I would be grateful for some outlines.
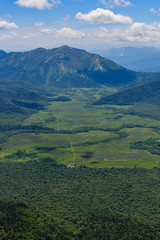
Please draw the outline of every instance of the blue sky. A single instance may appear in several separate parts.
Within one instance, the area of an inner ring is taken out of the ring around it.
[[[142,47],[145,46],[152,46],[160,48],[160,2],[157,0],[78,0],[0,0],[0,49],[7,51],[23,51],[39,47],[52,48],[62,45],[67,45],[75,47],[82,48],[89,50],[94,49],[107,49],[111,47],[132,46]]]

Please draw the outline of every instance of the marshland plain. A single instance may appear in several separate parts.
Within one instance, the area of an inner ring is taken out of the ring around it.
[[[7,139],[0,144],[0,161],[13,161],[24,162],[32,160],[40,161],[44,160],[54,161],[58,164],[62,164],[74,166],[84,166],[100,168],[109,168],[113,167],[122,168],[139,167],[152,168],[160,165],[160,153],[158,150],[160,134],[160,120],[156,119],[152,115],[146,116],[139,111],[130,111],[136,107],[129,105],[94,105],[94,102],[104,95],[105,96],[117,91],[113,88],[102,87],[104,88],[76,89],[57,89],[56,94],[50,95],[49,100],[44,108],[29,116],[20,123],[27,129],[28,126],[36,126],[38,129],[30,129],[30,131],[11,131]],[[67,97],[67,101],[58,99],[63,96]]]

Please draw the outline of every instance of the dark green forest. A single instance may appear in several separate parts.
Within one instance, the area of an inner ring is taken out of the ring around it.
[[[135,149],[147,150],[152,154],[160,155],[160,143],[159,139],[158,139],[151,138],[145,141],[141,141],[133,143],[132,143],[130,147],[134,149],[137,148]]]
[[[129,169],[94,169],[83,167],[72,169],[62,165],[58,165],[49,159],[45,159],[39,163],[32,161],[25,163],[4,162],[0,164],[1,176],[1,192],[0,213],[1,231],[0,233],[1,239],[127,239],[160,239],[159,221],[160,223],[159,205],[160,169],[156,168],[149,170],[137,168]]]
[[[160,104],[160,98],[159,100],[160,90],[160,79],[159,77],[155,79],[154,78],[132,87],[123,89],[112,95],[104,97],[93,103],[99,105],[106,104],[125,105],[133,105],[133,104],[142,102],[143,103],[148,103],[158,105]]]

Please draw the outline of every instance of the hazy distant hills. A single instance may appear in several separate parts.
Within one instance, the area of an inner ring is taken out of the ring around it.
[[[46,50],[47,49],[39,48],[31,51],[21,52],[16,52],[6,53],[0,54],[0,81],[8,81],[15,82],[23,84],[32,84],[42,86],[53,86],[66,88],[67,87],[97,87],[101,85],[122,85],[130,83],[137,79],[137,73],[126,69],[115,63],[107,59],[96,54],[91,54],[83,50],[72,48],[67,46],[63,46],[58,48]]]
[[[144,82],[143,84],[137,85],[133,87],[127,88],[118,92],[118,93],[108,96],[102,98],[95,103],[95,104],[99,105],[104,104],[126,105],[131,105],[133,104],[142,102],[149,103],[157,105],[160,105],[160,78],[153,80]]]
[[[134,71],[151,72],[160,72],[160,50],[156,48],[150,47],[137,48],[135,47],[125,47],[121,48],[112,48],[109,50],[104,51],[100,50],[93,50],[93,52],[95,52],[103,56],[104,57],[106,57],[126,68]]]

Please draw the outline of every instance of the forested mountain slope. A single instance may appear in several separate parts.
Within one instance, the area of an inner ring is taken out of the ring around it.
[[[6,53],[0,54],[0,82],[10,81],[12,82],[16,82],[20,84],[31,84],[43,86],[53,86],[66,88],[67,87],[97,87],[101,85],[122,85],[130,83],[136,81],[140,76],[135,72],[128,70],[113,62],[96,54],[91,54],[83,50],[72,48],[67,46],[63,46],[58,48],[46,50],[47,49],[39,48],[31,51],[21,52],[16,52]]]
[[[126,105],[131,105],[137,103],[143,102],[150,103],[157,105],[159,105],[160,103],[160,80],[158,77],[158,79],[145,82],[145,83],[129,88],[122,90],[115,94],[108,96],[102,98],[93,104],[99,105],[104,104]]]
[[[2,113],[6,113],[10,114],[13,113],[18,113],[25,114],[28,110],[29,109],[38,109],[42,108],[44,104],[47,100],[47,93],[43,91],[41,90],[43,89],[36,89],[38,90],[32,89],[32,90],[26,87],[24,87],[17,85],[9,85],[1,84],[0,87],[0,112]]]

